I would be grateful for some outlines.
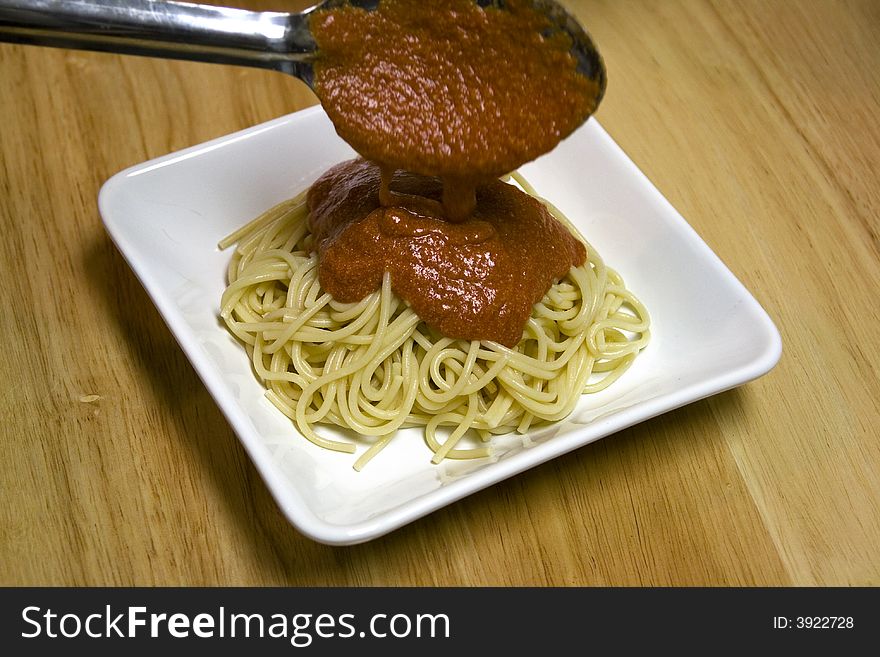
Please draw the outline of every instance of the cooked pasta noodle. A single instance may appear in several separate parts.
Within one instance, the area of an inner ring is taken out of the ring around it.
[[[421,426],[435,464],[446,458],[463,459],[490,456],[492,435],[514,432],[525,433],[536,424],[558,421],[570,414],[582,394],[603,390],[620,377],[650,340],[649,317],[645,308],[587,242],[587,263],[571,269],[534,307],[519,344],[511,349],[493,342],[448,339],[429,327],[392,290],[387,272],[380,289],[356,303],[340,303],[323,291],[318,279],[318,261],[311,242],[304,194],[275,206],[219,243],[222,249],[238,243],[228,268],[228,286],[221,299],[221,315],[232,334],[246,346],[256,375],[267,388],[266,396],[312,443],[331,450],[354,453],[357,443],[321,437],[315,425],[326,424],[347,428],[374,441],[353,463],[358,471],[404,427]],[[546,207],[577,235],[565,217],[549,203]],[[524,191],[535,192],[518,174],[512,174]],[[462,439],[470,432],[472,446],[461,446]]]

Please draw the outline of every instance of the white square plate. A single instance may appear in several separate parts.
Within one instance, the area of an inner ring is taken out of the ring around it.
[[[434,466],[418,429],[404,431],[359,474],[352,469],[353,456],[319,449],[300,436],[293,425],[263,397],[263,386],[254,377],[244,350],[228,333],[217,317],[230,252],[220,252],[216,245],[221,238],[267,208],[303,190],[331,165],[354,156],[320,108],[312,108],[130,168],[112,177],[100,191],[99,205],[107,230],[147,290],[187,356],[238,435],[284,513],[298,529],[315,540],[332,544],[350,544],[370,540],[480,489],[619,430],[672,409],[741,384],[770,371],[781,354],[780,334],[758,303],[592,118],[549,154],[521,169],[536,190],[563,210],[647,307],[652,317],[652,342],[620,380],[601,393],[583,397],[570,418],[522,437],[501,437],[495,457],[471,462],[447,462]]]

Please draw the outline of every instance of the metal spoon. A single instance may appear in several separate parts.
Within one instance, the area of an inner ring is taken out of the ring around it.
[[[149,0],[0,0],[0,41],[247,66],[276,70],[297,77],[313,88],[314,74],[311,62],[317,48],[309,27],[310,16],[315,10],[350,4],[372,10],[378,5],[378,0],[327,0],[301,13],[264,12],[186,3]],[[603,96],[606,84],[605,68],[598,51],[587,33],[562,7],[552,0],[532,0],[532,5],[549,18],[554,28],[567,32],[572,38],[572,53],[578,61],[578,69],[585,76],[596,81],[596,106]],[[492,5],[504,8],[504,0],[476,0],[482,6]]]

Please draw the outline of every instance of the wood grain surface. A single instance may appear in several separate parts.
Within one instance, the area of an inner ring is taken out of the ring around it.
[[[243,449],[103,228],[95,202],[101,182],[124,167],[300,109],[317,101],[301,83],[280,74],[218,66],[0,44],[0,297],[2,457],[0,461],[0,585],[880,585],[880,183],[880,4],[874,0],[600,0],[568,3],[600,44],[609,69],[609,91],[597,116],[607,130],[766,308],[783,335],[784,355],[774,371],[753,383],[656,418],[485,490],[371,543],[349,548],[329,548],[302,537],[285,521]],[[305,4],[266,1],[241,6],[297,9]]]

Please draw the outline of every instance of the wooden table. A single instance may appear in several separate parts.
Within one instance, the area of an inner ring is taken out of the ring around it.
[[[351,548],[330,548],[303,538],[286,522],[233,433],[101,225],[95,199],[102,181],[124,167],[285,114],[316,102],[303,85],[278,73],[0,44],[0,306],[3,456],[0,460],[0,584],[107,585],[329,585],[880,585],[880,183],[880,5],[875,1],[604,1],[570,2],[604,50],[611,86],[597,118],[771,314],[783,335],[784,355],[774,371],[751,384],[651,420],[488,489],[378,540]],[[297,6],[267,0],[250,7]]]

